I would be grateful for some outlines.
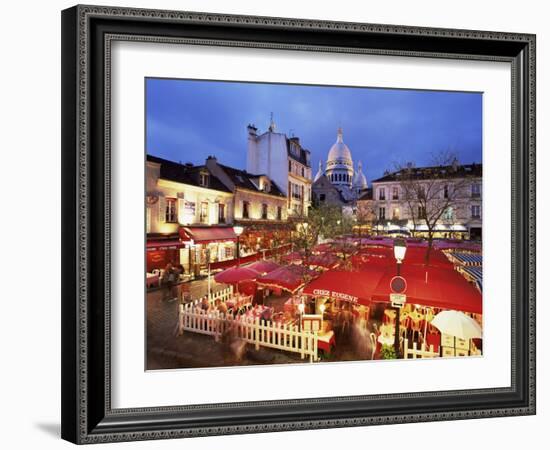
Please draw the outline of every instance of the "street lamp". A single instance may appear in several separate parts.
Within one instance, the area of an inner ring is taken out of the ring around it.
[[[401,268],[401,264],[405,257],[407,248],[406,241],[402,238],[398,238],[394,240],[394,256],[396,260],[397,264],[397,276],[400,277]],[[395,327],[394,346],[396,355],[396,359],[400,357],[399,329],[400,325],[400,306],[395,306],[396,315],[395,322]]]
[[[399,277],[400,273],[400,266],[405,257],[407,248],[406,241],[402,238],[398,238],[394,240],[394,256],[397,262],[397,274]]]
[[[304,303],[300,303],[298,306],[298,309],[300,313],[299,325],[299,330],[301,333],[302,329],[302,322],[305,309],[305,307]]]
[[[237,237],[237,244],[236,249],[238,262],[238,266],[240,266],[240,236],[243,232],[244,231],[244,227],[236,225],[236,226],[233,227],[233,230]]]

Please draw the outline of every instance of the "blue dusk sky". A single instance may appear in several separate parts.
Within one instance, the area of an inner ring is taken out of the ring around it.
[[[215,155],[221,163],[242,169],[246,169],[247,125],[251,123],[258,127],[258,133],[266,132],[272,111],[278,132],[299,137],[302,145],[311,151],[313,174],[316,173],[319,160],[326,161],[327,153],[336,140],[337,127],[342,126],[344,141],[350,148],[355,165],[361,159],[368,182],[382,176],[385,169],[392,170],[395,163],[415,162],[417,166],[430,165],[434,155],[440,151],[451,151],[457,154],[461,163],[479,163],[482,159],[482,93],[474,93],[343,87],[248,83],[161,79],[146,79],[146,153],[176,161],[203,164],[207,155]]]

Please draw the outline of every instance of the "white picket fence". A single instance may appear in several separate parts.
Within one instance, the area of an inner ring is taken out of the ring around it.
[[[408,348],[408,339],[405,339],[403,349],[404,359],[430,358],[439,357],[439,353],[434,351],[433,345],[430,345],[427,351],[423,344],[419,350],[418,347],[417,342],[413,342],[412,348]]]
[[[178,335],[186,331],[212,336],[219,341],[224,333],[231,333],[232,338],[239,339],[249,344],[253,344],[258,351],[261,346],[300,354],[302,359],[309,356],[310,362],[318,361],[318,336],[316,331],[298,330],[297,326],[264,321],[258,318],[252,319],[245,316],[235,316],[231,314],[223,314],[218,311],[205,311],[195,302],[179,306]]]
[[[228,287],[215,292],[211,292],[209,296],[209,303],[214,304],[216,300],[220,300],[223,302],[225,302],[233,296],[233,286],[228,286]]]

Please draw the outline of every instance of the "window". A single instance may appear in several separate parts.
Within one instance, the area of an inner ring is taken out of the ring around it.
[[[289,159],[289,163],[288,170],[290,172],[292,172],[292,163]]]
[[[400,213],[399,208],[394,208],[393,210],[392,219],[395,220],[399,220],[400,218]]]
[[[277,208],[277,220],[282,220],[282,208],[283,207],[279,206]]]
[[[392,190],[392,199],[394,200],[398,200],[399,196],[399,192],[398,187],[393,187]]]
[[[300,200],[302,198],[303,190],[303,186],[297,185],[293,183],[290,183],[291,190],[291,194],[292,198]]]
[[[426,210],[424,206],[418,206],[418,217],[421,218],[426,218]]]
[[[199,184],[204,187],[207,187],[209,184],[209,174],[206,172],[201,172],[199,176]]]
[[[380,188],[378,192],[379,194],[379,200],[385,200],[385,188]]]
[[[476,183],[471,185],[471,194],[473,198],[479,198],[481,194],[481,188],[480,184]]]
[[[471,217],[474,218],[478,219],[481,218],[481,209],[480,205],[472,205],[471,208]]]
[[[223,204],[219,204],[218,207],[218,223],[225,223],[225,205]]]
[[[443,217],[446,220],[452,220],[453,218],[453,209],[452,207],[448,207],[444,212]]]
[[[305,175],[305,170],[303,166],[301,169],[301,176],[304,177]]]
[[[379,220],[385,220],[385,209],[386,208],[383,207],[379,208]]]
[[[326,198],[326,195],[324,194],[320,194],[319,196],[319,200],[320,202],[324,202]]]
[[[262,203],[262,213],[261,218],[265,220],[266,219],[268,219],[268,205],[264,203],[263,205]]]
[[[449,194],[448,185],[445,185],[444,187],[443,196],[446,200],[448,198]]]
[[[173,198],[166,198],[165,220],[165,222],[172,223],[176,223],[177,221],[177,199]]]
[[[206,202],[202,202],[201,204],[200,213],[200,217],[199,219],[201,223],[207,223],[208,221],[208,203]]]
[[[249,217],[249,202],[247,201],[243,201],[242,216],[243,218],[248,219]]]

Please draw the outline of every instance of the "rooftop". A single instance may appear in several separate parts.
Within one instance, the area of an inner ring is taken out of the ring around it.
[[[268,191],[261,190],[259,186],[253,180],[267,175],[261,174],[251,174],[244,170],[238,169],[218,163],[218,164],[224,171],[236,186],[246,189],[282,197],[286,197],[284,193],[280,189],[275,182],[270,179],[270,190]]]
[[[478,178],[482,176],[482,164],[473,163],[473,164],[459,165],[416,167],[412,166],[393,172],[387,172],[382,177],[371,181],[374,183],[398,181],[401,176],[405,176],[420,180],[424,179],[429,180],[438,178],[445,179],[473,177]]]
[[[151,155],[147,154],[147,161],[148,161],[160,164],[160,178],[172,181],[195,186],[199,186],[199,173],[206,171],[209,173],[209,184],[207,188],[219,191],[227,192],[231,192],[220,180],[209,171],[205,165],[194,165],[189,163],[185,164],[175,162]]]

